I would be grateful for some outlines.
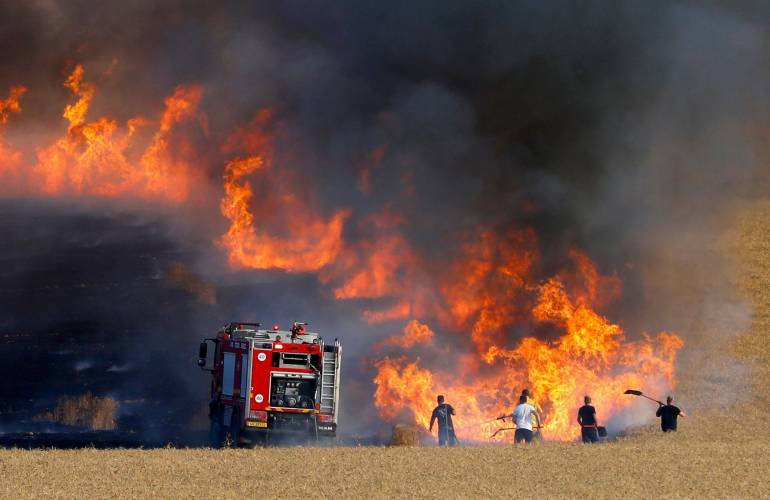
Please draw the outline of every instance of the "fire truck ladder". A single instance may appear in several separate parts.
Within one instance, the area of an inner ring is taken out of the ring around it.
[[[322,413],[335,414],[337,403],[339,366],[340,367],[339,359],[340,343],[336,339],[334,345],[324,346],[322,365],[321,390],[320,399],[320,409]]]

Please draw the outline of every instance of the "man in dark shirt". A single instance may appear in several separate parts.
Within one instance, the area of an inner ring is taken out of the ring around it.
[[[581,427],[581,435],[583,443],[594,443],[598,441],[597,423],[596,416],[596,412],[594,407],[590,405],[591,401],[590,396],[586,395],[584,398],[584,406],[581,407],[578,412],[577,420]]]
[[[661,418],[661,428],[663,432],[676,431],[677,429],[677,420],[678,416],[685,417],[687,416],[677,407],[672,404],[673,400],[672,396],[668,396],[666,405],[660,405],[656,412],[656,416]]]
[[[436,419],[438,422],[438,438],[439,446],[452,446],[456,445],[456,439],[451,416],[455,414],[454,408],[450,405],[445,403],[444,395],[439,395],[437,398],[438,406],[433,410],[430,422],[429,432],[432,432],[432,428]]]

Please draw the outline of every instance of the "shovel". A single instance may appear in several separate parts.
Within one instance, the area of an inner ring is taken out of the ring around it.
[[[642,391],[629,389],[624,392],[624,394],[631,395],[640,396],[655,402],[662,406],[664,404],[660,401],[645,395],[644,395]]]

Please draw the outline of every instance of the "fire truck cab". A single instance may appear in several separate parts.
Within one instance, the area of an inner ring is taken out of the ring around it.
[[[339,397],[339,380],[342,350],[340,342],[326,343],[318,333],[306,331],[307,324],[296,322],[287,332],[276,326],[272,329],[260,329],[260,323],[230,323],[219,330],[215,338],[204,339],[200,344],[198,365],[212,374],[209,407],[210,427],[209,436],[211,447],[236,446],[241,444],[268,445],[281,435],[302,439],[327,439],[336,437]],[[214,353],[211,362],[207,359],[209,343],[213,343]]]

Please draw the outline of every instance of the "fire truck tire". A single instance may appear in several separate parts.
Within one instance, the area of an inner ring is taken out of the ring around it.
[[[232,419],[230,425],[226,429],[226,439],[225,445],[229,445],[230,447],[237,448],[239,444],[240,438],[240,428],[237,415],[238,412],[233,412]]]
[[[316,442],[319,447],[333,447],[337,445],[337,438],[334,436],[319,436],[316,438]]]
[[[241,444],[243,446],[252,449],[259,447],[268,447],[268,436],[267,432],[254,431],[247,434],[246,442]]]
[[[210,419],[209,440],[210,446],[213,448],[222,448],[225,442],[225,435],[224,430],[221,424],[221,415],[215,415]]]

